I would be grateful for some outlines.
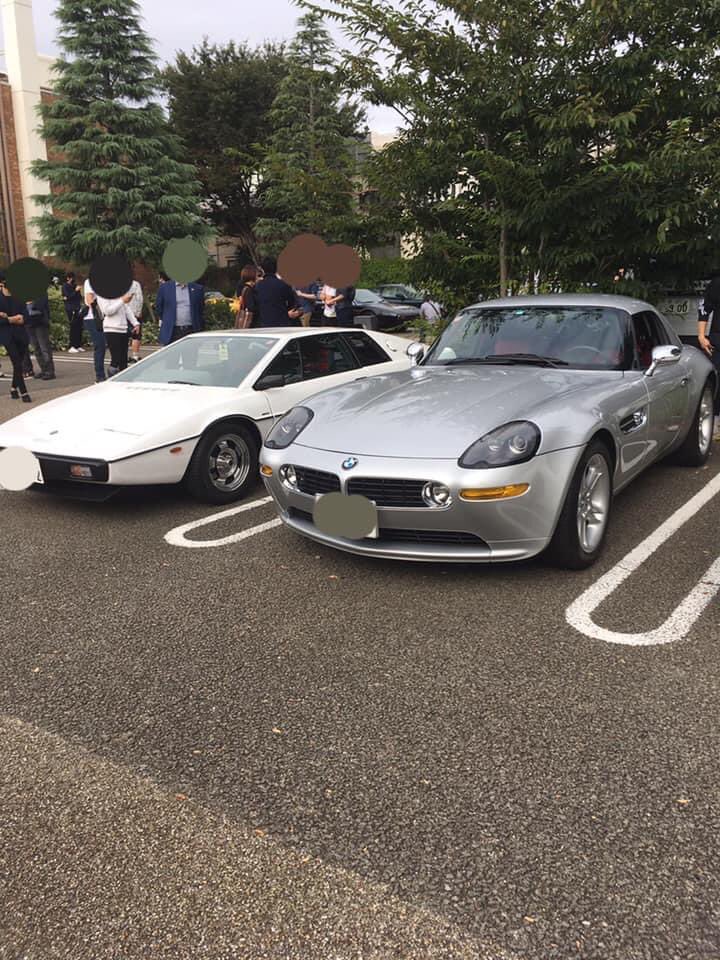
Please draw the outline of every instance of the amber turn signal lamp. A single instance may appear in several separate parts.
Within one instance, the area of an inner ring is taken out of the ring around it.
[[[521,496],[526,493],[529,488],[529,484],[525,483],[518,483],[498,487],[484,488],[476,488],[462,489],[459,494],[461,499],[471,501],[481,501],[509,499]]]
[[[171,448],[169,452],[171,453],[169,454],[177,454],[183,451],[181,446],[176,446],[178,447]]]
[[[266,465],[262,465],[260,468],[260,471],[263,476],[270,477],[274,474],[272,468]]]

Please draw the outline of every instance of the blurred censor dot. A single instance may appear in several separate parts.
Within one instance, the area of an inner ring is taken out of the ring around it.
[[[319,497],[314,506],[313,518],[316,526],[327,535],[359,540],[374,532],[377,524],[377,512],[375,506],[367,498],[357,495],[345,495],[333,492]]]
[[[90,266],[89,275],[90,286],[95,294],[106,299],[115,299],[123,296],[128,293],[132,284],[132,269],[130,263],[120,255],[109,254],[97,257]]]
[[[348,245],[337,244],[328,247],[324,255],[321,274],[322,278],[328,285],[338,288],[346,287],[354,285],[361,275],[361,259],[354,249]]]
[[[9,491],[20,491],[28,489],[38,478],[40,474],[40,463],[33,453],[23,448],[10,447],[0,451],[0,488]]]
[[[35,258],[25,257],[14,261],[6,271],[6,284],[11,293],[15,298],[24,302],[37,300],[45,296],[51,283],[51,277],[49,269],[39,260]]]
[[[301,287],[317,279],[320,275],[327,247],[322,238],[316,235],[307,233],[298,235],[288,242],[278,258],[278,273],[285,281],[295,287]]]
[[[163,255],[162,266],[167,276],[176,282],[185,284],[196,281],[204,274],[208,267],[209,257],[207,250],[199,242],[189,238],[169,240]]]

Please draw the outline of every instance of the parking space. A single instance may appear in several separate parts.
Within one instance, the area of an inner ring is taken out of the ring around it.
[[[573,575],[538,561],[506,566],[394,563],[336,553],[298,537],[280,525],[260,486],[244,504],[213,511],[172,488],[132,490],[105,504],[82,504],[33,493],[0,493],[3,553],[0,630],[0,835],[0,957],[249,957],[349,958],[354,957],[592,958],[714,960],[720,957],[719,693],[717,576],[720,455],[701,470],[656,466],[618,498],[606,551],[597,567]],[[89,381],[86,365],[66,363],[57,382],[37,385],[38,402]],[[678,631],[649,643],[617,639],[658,632],[669,619]],[[16,411],[3,395],[0,420]]]

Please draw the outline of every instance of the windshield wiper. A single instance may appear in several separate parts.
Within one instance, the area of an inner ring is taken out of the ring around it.
[[[200,384],[191,381],[179,380],[170,380],[166,382],[169,384],[191,385],[195,386],[199,386]]]
[[[490,355],[484,357],[470,358],[458,358],[447,361],[445,365],[478,364],[523,364],[525,363],[546,366],[568,366],[568,362],[558,358],[545,356],[529,353],[515,353],[511,354]]]

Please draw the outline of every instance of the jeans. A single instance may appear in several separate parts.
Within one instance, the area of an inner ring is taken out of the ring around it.
[[[129,336],[128,333],[115,332],[107,331],[105,335],[106,342],[110,352],[110,364],[109,373],[111,377],[116,373],[127,368]]]
[[[86,318],[84,321],[84,326],[86,331],[90,337],[94,350],[94,356],[95,374],[96,382],[104,381],[106,378],[104,366],[104,361],[106,349],[106,342],[104,332],[96,329],[95,320]]]
[[[41,324],[36,326],[28,326],[28,333],[40,370],[41,374],[55,375],[52,350],[50,339],[50,329],[48,325]]]

